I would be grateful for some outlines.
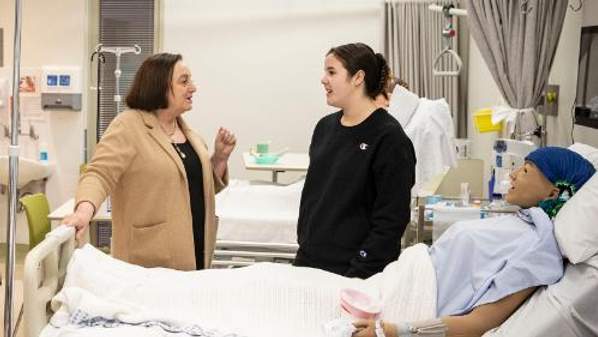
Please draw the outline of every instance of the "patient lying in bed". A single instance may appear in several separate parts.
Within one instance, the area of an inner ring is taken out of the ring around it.
[[[77,251],[71,260],[63,289],[53,300],[53,308],[58,310],[42,336],[55,336],[55,327],[87,336],[106,335],[106,331],[97,329],[103,327],[120,327],[128,331],[122,335],[140,335],[135,329],[159,329],[163,332],[180,333],[197,336],[214,336],[230,332],[248,336],[323,336],[322,323],[341,317],[338,295],[342,288],[356,288],[381,299],[383,306],[381,326],[388,337],[398,336],[406,329],[413,328],[423,336],[480,336],[486,331],[499,325],[540,285],[550,284],[559,280],[563,272],[562,258],[554,238],[550,216],[554,216],[570,196],[578,190],[595,172],[591,164],[580,156],[564,149],[544,148],[530,154],[525,165],[512,175],[512,187],[506,200],[525,209],[516,215],[493,219],[456,224],[430,249],[420,244],[405,250],[397,261],[387,266],[385,271],[366,280],[350,279],[314,269],[267,264],[232,270],[208,270],[188,273],[162,269],[146,269],[115,260],[88,247]],[[374,321],[359,321],[355,323],[357,337],[376,336]]]

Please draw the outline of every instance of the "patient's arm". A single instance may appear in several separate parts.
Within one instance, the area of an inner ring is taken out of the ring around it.
[[[476,336],[481,336],[487,331],[501,325],[537,288],[533,287],[519,291],[496,302],[478,306],[468,314],[461,316],[450,316],[441,318],[448,327],[447,336],[455,337]]]
[[[478,306],[468,314],[460,316],[449,316],[441,318],[449,330],[445,333],[447,337],[477,337],[481,336],[487,331],[500,325],[530,296],[536,288],[535,287],[522,290],[495,302]],[[375,332],[374,321],[361,321],[354,323],[359,331],[352,337],[376,337]],[[387,323],[383,325],[386,337],[400,337],[397,333],[397,328],[395,324]]]

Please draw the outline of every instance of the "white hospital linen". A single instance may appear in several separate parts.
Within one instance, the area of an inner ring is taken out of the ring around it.
[[[227,188],[216,195],[216,214],[219,218],[217,240],[244,241],[293,244],[297,244],[297,226],[300,198],[304,180],[287,186],[273,185],[258,185],[242,180],[232,180]]]
[[[498,328],[487,332],[483,337],[505,337],[509,336],[526,337],[551,337],[574,336],[581,337],[598,336],[598,255],[589,260],[575,265],[567,264],[564,276],[558,283],[541,288],[527,301],[505,322]]]
[[[434,270],[425,245],[419,245],[408,249],[382,272],[367,280],[352,279],[315,269],[263,263],[244,268],[183,272],[160,268],[147,269],[116,260],[88,245],[75,251],[67,270],[67,276],[63,288],[52,301],[52,308],[59,311],[51,318],[51,324],[43,330],[41,337],[76,336],[105,336],[107,331],[112,336],[131,336],[131,329],[135,330],[135,336],[156,335],[156,327],[138,331],[137,327],[107,328],[74,326],[68,322],[76,312],[84,312],[90,315],[135,324],[142,322],[157,322],[177,327],[195,325],[225,333],[231,332],[250,337],[286,336],[324,336],[323,324],[341,316],[339,297],[340,290],[347,287],[359,289],[373,296],[380,296],[383,303],[383,318],[391,321],[428,319],[434,317],[436,310],[436,286]],[[114,332],[122,329],[128,333],[118,334]]]
[[[420,102],[420,98],[414,93],[399,85],[396,85],[394,89],[389,103],[389,107],[388,111],[397,119],[404,129],[408,124],[417,109]]]
[[[445,172],[448,168],[457,166],[457,157],[453,121],[448,104],[444,99],[432,100],[418,97],[403,87],[397,85],[393,92],[388,112],[400,122],[405,132],[412,142],[414,146],[417,161],[416,166],[416,182],[412,190],[412,195],[420,195],[420,191],[430,179]]]

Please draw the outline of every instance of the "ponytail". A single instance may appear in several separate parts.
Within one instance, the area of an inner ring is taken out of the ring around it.
[[[390,77],[390,70],[385,58],[382,54],[378,53],[375,54],[379,68],[379,78],[378,85],[374,93],[371,97],[374,98],[379,95],[382,94],[386,96],[386,91],[389,83]]]

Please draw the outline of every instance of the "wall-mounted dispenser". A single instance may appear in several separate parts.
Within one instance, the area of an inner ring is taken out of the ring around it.
[[[41,91],[41,99],[42,109],[46,110],[50,109],[61,110],[70,110],[81,111],[82,92],[81,77],[81,68],[77,66],[42,66]]]

